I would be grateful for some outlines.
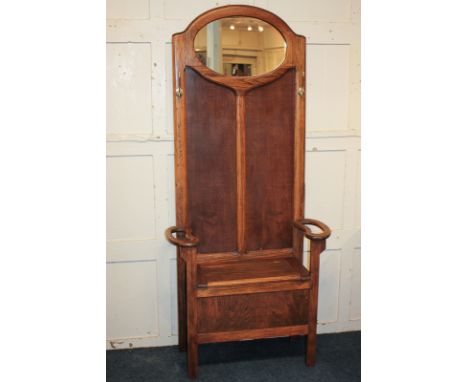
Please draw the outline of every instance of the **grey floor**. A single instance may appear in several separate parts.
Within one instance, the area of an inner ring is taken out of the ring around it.
[[[280,381],[301,382],[299,381],[349,382],[360,381],[360,332],[350,332],[346,333],[319,335],[317,341],[317,364],[309,369],[304,363],[305,343],[304,337],[299,337],[292,340],[284,338],[200,345],[199,350],[199,382],[219,382],[240,381],[245,382]],[[189,381],[186,374],[186,354],[178,351],[176,346],[126,350],[107,351],[107,382]]]

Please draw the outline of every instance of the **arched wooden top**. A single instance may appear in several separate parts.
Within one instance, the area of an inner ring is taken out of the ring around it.
[[[264,9],[252,6],[244,5],[228,5],[209,10],[194,19],[184,31],[173,35],[173,43],[184,47],[180,51],[184,52],[184,57],[175,57],[176,70],[183,71],[185,66],[191,67],[206,79],[232,89],[241,94],[255,87],[267,84],[279,78],[290,68],[296,68],[296,70],[304,70],[301,64],[303,63],[302,57],[298,59],[297,54],[303,50],[299,48],[304,44],[305,36],[295,34],[285,21],[276,15]],[[199,61],[196,55],[194,47],[194,41],[197,34],[201,29],[211,22],[225,17],[251,17],[259,19],[268,23],[279,31],[286,43],[286,48],[285,57],[282,63],[272,71],[255,76],[239,77],[225,76],[214,71]]]
[[[298,37],[287,24],[287,23],[278,16],[267,10],[258,7],[247,5],[226,5],[209,10],[201,14],[192,21],[183,32],[178,33],[174,35],[179,35],[188,33],[192,33],[194,37],[199,30],[209,23],[218,19],[228,17],[251,17],[263,20],[271,25],[276,27],[284,37],[286,40],[289,33],[290,34]]]

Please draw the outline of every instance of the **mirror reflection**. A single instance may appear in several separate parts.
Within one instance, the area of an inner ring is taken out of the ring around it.
[[[226,76],[253,76],[272,71],[282,63],[285,57],[286,43],[279,31],[269,24],[259,19],[244,17],[233,17],[216,20],[210,23],[200,30],[195,38],[194,47],[197,56],[202,63],[213,70]]]

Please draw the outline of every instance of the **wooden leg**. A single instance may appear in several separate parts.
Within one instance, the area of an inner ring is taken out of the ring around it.
[[[306,362],[307,367],[315,365],[316,359],[316,348],[317,326],[318,293],[319,281],[319,268],[320,254],[325,248],[325,239],[318,242],[311,243],[310,252],[311,252],[310,259],[310,269],[312,280],[309,298],[309,325],[307,339]]]
[[[188,370],[188,374],[189,378],[196,378],[198,369],[198,354],[197,331],[197,298],[195,294],[196,286],[196,275],[197,265],[195,258],[196,253],[194,249],[186,249],[187,254],[185,258],[187,259],[186,268],[186,287],[187,295],[186,293],[187,323],[188,351],[187,350]]]
[[[188,361],[188,376],[193,379],[197,377],[198,371],[198,344],[194,340],[189,338],[188,345],[187,359]]]
[[[178,247],[177,254],[177,271],[178,293],[178,327],[179,351],[187,351],[187,317],[186,284],[186,268],[185,261],[181,257],[180,250]]]
[[[309,366],[314,366],[316,361],[316,325],[314,330],[309,329],[309,334],[307,335],[306,354],[306,365]]]

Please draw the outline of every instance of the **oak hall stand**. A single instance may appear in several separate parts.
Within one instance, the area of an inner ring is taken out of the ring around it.
[[[176,214],[177,226],[166,229],[166,239],[177,247],[179,348],[188,354],[188,376],[196,378],[198,366],[198,344],[284,336],[307,335],[306,365],[310,366],[315,364],[319,265],[319,255],[325,248],[325,240],[330,236],[330,229],[320,221],[304,218],[305,102],[305,37],[295,34],[283,20],[266,10],[249,6],[224,6],[201,14],[184,31],[173,36],[174,133],[175,144]],[[206,25],[216,20],[233,17],[237,20],[253,18],[263,21],[279,31],[286,44],[284,59],[277,67],[263,74],[239,77],[217,72],[204,64],[194,48],[195,35]],[[310,270],[303,266],[303,237],[310,239]],[[320,227],[321,233],[313,232],[307,225]]]

